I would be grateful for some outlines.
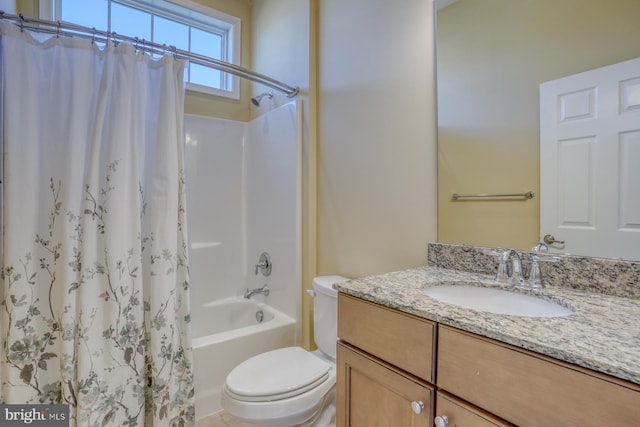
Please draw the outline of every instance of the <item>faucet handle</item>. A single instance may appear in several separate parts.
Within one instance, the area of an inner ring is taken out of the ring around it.
[[[495,281],[501,283],[510,283],[511,281],[509,271],[508,256],[505,260],[505,257],[500,257],[498,267],[495,278]]]
[[[490,249],[486,248],[488,249],[483,249],[482,252],[487,255],[498,257],[499,257],[503,256],[504,250],[503,248]]]
[[[543,241],[538,241],[531,249],[531,251],[541,253],[548,253],[549,251],[549,246]]]
[[[547,253],[541,253],[543,254],[537,253],[539,254],[531,254],[532,262],[559,262],[561,259],[561,257],[552,255]]]
[[[508,268],[509,250],[505,250],[501,248],[497,248],[496,250],[490,249],[486,249],[482,251],[484,254],[492,256],[497,257],[499,262],[497,271],[494,281],[501,283],[509,283],[509,272]]]
[[[531,258],[532,260],[530,274],[529,272],[528,284],[531,288],[535,289],[539,289],[544,287],[542,280],[542,274],[540,270],[538,262],[556,262],[560,261],[560,257],[546,255],[540,256],[532,253]]]
[[[255,275],[258,275],[259,270],[263,275],[268,277],[271,273],[272,269],[272,264],[270,256],[268,252],[263,252],[259,258],[259,262],[255,266]]]

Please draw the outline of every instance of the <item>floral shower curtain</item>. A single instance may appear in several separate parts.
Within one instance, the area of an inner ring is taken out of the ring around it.
[[[188,280],[183,165],[183,64],[169,55],[157,61],[125,44],[100,48],[87,39],[54,37],[44,40],[8,23],[0,22],[2,189],[2,239],[0,243],[0,403],[69,403],[73,426],[107,425],[148,426],[190,425],[194,424],[192,359],[189,326]]]

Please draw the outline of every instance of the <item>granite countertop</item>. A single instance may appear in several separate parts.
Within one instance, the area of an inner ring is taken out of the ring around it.
[[[559,303],[574,310],[574,314],[564,317],[535,318],[496,314],[458,307],[426,296],[420,290],[427,287],[455,282],[469,282],[479,286],[505,288],[516,291],[520,290],[496,283],[491,276],[433,267],[421,267],[334,284],[338,291],[427,319],[474,333],[636,383],[640,385],[640,300],[606,295],[567,288],[548,286],[539,291],[521,291]]]

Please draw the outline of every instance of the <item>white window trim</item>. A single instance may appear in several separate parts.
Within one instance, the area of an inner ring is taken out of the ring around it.
[[[241,51],[241,19],[233,16],[194,2],[190,0],[171,0],[171,2],[177,5],[212,17],[229,24],[228,30],[231,36],[228,38],[230,45],[228,48],[226,61],[239,66]],[[240,99],[240,77],[226,73],[228,82],[233,90],[224,90],[198,84],[194,83],[186,82],[186,89],[192,91],[233,99]],[[55,20],[61,5],[60,0],[40,0],[39,5],[39,18],[49,20]],[[124,0],[117,0],[126,3],[130,3],[136,5],[136,1]],[[152,4],[156,1],[153,0],[145,0]]]

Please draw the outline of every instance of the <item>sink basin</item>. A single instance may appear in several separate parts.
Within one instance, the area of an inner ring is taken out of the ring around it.
[[[532,296],[500,289],[466,285],[440,285],[423,289],[424,294],[440,301],[465,308],[505,315],[535,317],[561,317],[573,314],[573,310],[556,303]]]

